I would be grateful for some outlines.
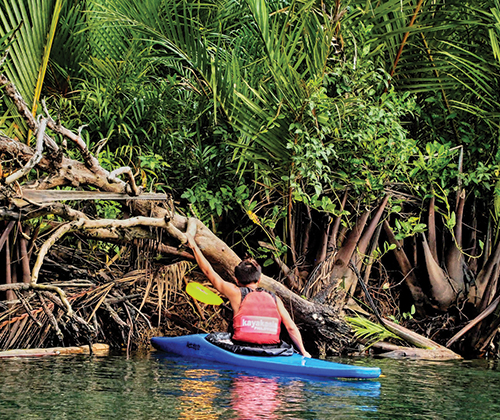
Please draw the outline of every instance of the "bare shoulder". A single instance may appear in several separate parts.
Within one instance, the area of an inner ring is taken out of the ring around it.
[[[236,313],[239,309],[241,302],[241,292],[238,286],[232,283],[225,281],[224,281],[222,294],[224,294],[229,300],[231,304],[233,311]]]
[[[222,286],[223,290],[221,292],[231,301],[236,298],[241,299],[241,293],[239,287],[236,285],[227,281],[223,281]]]

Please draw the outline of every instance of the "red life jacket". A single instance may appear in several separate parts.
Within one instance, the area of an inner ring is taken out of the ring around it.
[[[242,295],[242,299],[239,310],[233,319],[233,340],[250,343],[261,344],[280,344],[280,339],[281,317],[278,310],[275,296],[263,289],[258,289],[254,291],[248,288],[240,288]]]

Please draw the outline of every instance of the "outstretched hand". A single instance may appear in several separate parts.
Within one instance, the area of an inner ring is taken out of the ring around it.
[[[185,236],[187,240],[188,241],[184,244],[186,245],[190,248],[192,249],[196,246],[197,246],[196,242],[193,236],[189,232],[185,232]]]
[[[197,246],[194,236],[196,235],[197,229],[196,220],[191,218],[189,218],[187,223],[187,227],[185,232],[185,236],[187,240],[187,245],[191,248]]]

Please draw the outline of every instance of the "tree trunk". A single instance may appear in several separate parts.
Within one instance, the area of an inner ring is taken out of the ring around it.
[[[383,200],[368,226],[363,233],[358,243],[358,247],[357,252],[354,253],[351,261],[357,269],[359,271],[361,271],[361,267],[365,258],[366,251],[372,239],[381,219],[388,201],[389,196],[387,194]],[[354,295],[358,282],[358,278],[354,272],[350,269],[346,284],[346,292],[349,294]]]
[[[435,212],[435,196],[433,195],[430,200],[429,206],[428,219],[428,242],[431,254],[436,261],[438,260],[437,248],[436,235]]]

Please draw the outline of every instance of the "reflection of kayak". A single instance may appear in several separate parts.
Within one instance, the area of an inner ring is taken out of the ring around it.
[[[237,366],[255,369],[273,371],[297,375],[308,375],[320,377],[345,378],[358,378],[363,379],[380,377],[381,369],[374,367],[362,367],[331,362],[319,359],[307,358],[297,354],[290,356],[275,356],[271,357],[236,354],[223,349],[205,340],[206,333],[176,337],[153,337],[151,341],[153,346],[159,350],[187,357],[202,359]]]

